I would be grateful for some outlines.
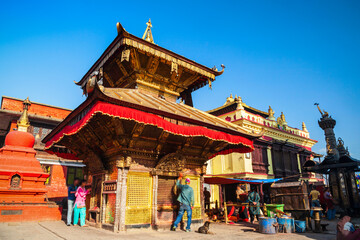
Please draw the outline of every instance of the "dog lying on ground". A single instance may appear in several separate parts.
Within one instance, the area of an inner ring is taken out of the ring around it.
[[[209,227],[210,223],[209,221],[206,221],[203,226],[199,227],[198,231],[196,232],[203,234],[213,234],[209,231]]]

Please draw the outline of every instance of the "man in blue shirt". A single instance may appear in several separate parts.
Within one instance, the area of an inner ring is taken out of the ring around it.
[[[79,178],[75,178],[74,181],[74,183],[68,187],[68,204],[67,221],[67,226],[70,226],[71,224],[72,218],[73,220],[72,214],[73,216],[73,211],[75,199],[75,193],[78,187],[79,182]]]
[[[186,232],[190,232],[191,230],[190,228],[192,216],[192,209],[194,206],[194,193],[192,187],[190,187],[190,179],[186,177],[185,184],[186,185],[182,185],[181,182],[183,175],[181,172],[176,183],[176,185],[180,192],[177,200],[179,201],[180,205],[180,207],[178,215],[175,221],[171,230],[175,231],[183,216],[185,211],[187,212],[187,216],[188,220],[187,221]]]

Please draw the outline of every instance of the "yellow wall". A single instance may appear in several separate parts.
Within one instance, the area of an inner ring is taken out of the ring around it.
[[[224,155],[219,155],[215,157],[208,162],[208,169],[207,174],[214,174],[212,175],[225,174],[242,173],[244,172],[251,173],[253,172],[252,165],[251,153],[247,154],[237,153],[230,153],[232,154]]]

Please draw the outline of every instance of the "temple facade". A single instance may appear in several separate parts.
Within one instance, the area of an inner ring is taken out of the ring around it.
[[[118,231],[122,231],[131,228],[153,228],[170,227],[177,214],[177,190],[175,186],[175,180],[181,172],[190,179],[195,196],[195,206],[193,210],[193,223],[201,223],[204,219],[203,196],[203,181],[206,170],[205,162],[215,156],[230,151],[244,153],[253,151],[253,141],[261,136],[260,131],[249,131],[240,126],[193,108],[191,93],[199,88],[209,85],[224,71],[206,67],[155,44],[151,31],[150,21],[142,39],[128,33],[118,22],[117,27],[118,35],[96,62],[78,83],[87,99],[73,111],[54,129],[44,139],[45,149],[54,154],[61,156],[58,150],[61,145],[71,151],[71,158],[83,159],[86,165],[85,174],[92,194],[87,198],[88,223],[96,226]]]
[[[293,181],[304,180],[312,182],[323,181],[322,177],[318,174],[306,172],[302,173],[302,166],[308,160],[321,156],[311,151],[312,146],[318,142],[310,138],[310,134],[306,128],[305,123],[302,123],[302,130],[289,126],[286,121],[285,116],[282,112],[279,117],[275,118],[274,111],[270,106],[267,112],[256,109],[243,102],[241,97],[231,95],[226,100],[224,105],[207,112],[250,131],[263,131],[263,136],[254,140],[254,151],[247,153],[229,152],[225,155],[218,155],[207,162],[207,177],[217,176],[242,179],[264,179],[283,178],[288,181]],[[212,207],[215,207],[215,203],[220,201],[221,193],[222,190],[216,185],[209,186],[211,194]],[[236,185],[226,185],[226,198],[234,201]],[[268,184],[263,191],[268,192]]]
[[[249,106],[242,101],[241,97],[237,97],[229,96],[224,105],[218,108],[208,111],[211,114],[251,131],[264,131],[263,137],[254,140],[254,151],[250,153],[230,153],[227,155],[217,156],[208,162],[208,170],[207,174],[211,175],[235,177],[235,178],[256,179],[282,178],[293,176],[295,177],[288,180],[306,179],[312,181],[318,181],[315,175],[309,175],[303,176],[301,170],[305,161],[319,156],[311,151],[312,147],[317,141],[310,138],[310,134],[306,128],[305,123],[302,123],[302,129],[295,128],[288,125],[283,112],[276,120],[274,112],[270,106],[267,112],[262,111]]]
[[[82,178],[84,165],[81,160],[67,159],[50,154],[44,151],[45,144],[40,141],[72,111],[72,110],[35,102],[31,102],[29,99],[23,100],[11,97],[3,96],[1,101],[0,114],[0,147],[4,147],[5,137],[8,133],[19,129],[18,120],[23,112],[23,105],[26,101],[29,105],[28,110],[29,125],[26,131],[33,135],[35,139],[34,148],[36,152],[35,156],[44,171],[49,174],[49,175],[45,182],[45,186],[47,190],[46,197],[51,201],[66,204],[67,194],[67,186],[73,183],[74,178],[77,177]],[[61,150],[65,156],[68,150],[63,147]]]

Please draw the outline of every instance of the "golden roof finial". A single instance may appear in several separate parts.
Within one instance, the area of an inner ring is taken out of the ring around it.
[[[225,104],[234,102],[234,99],[232,93],[229,95],[231,96],[226,99],[226,103]]]
[[[271,120],[275,120],[274,114],[276,113],[274,111],[271,107],[270,105],[268,111],[269,116],[268,119]]]
[[[29,102],[29,97],[28,97],[24,100],[23,105],[23,110],[22,114],[17,122],[18,127],[18,131],[20,131],[27,132],[28,126],[29,128],[30,124],[28,117],[28,109],[31,104],[30,100]]]
[[[308,131],[304,122],[302,122],[302,130],[306,132],[308,132]]]
[[[152,32],[151,30],[152,26],[151,20],[149,17],[149,21],[146,23],[147,27],[143,35],[142,39],[143,39],[152,43],[154,43]]]
[[[287,125],[287,124],[284,113],[282,111],[280,117],[281,118],[283,125]]]

